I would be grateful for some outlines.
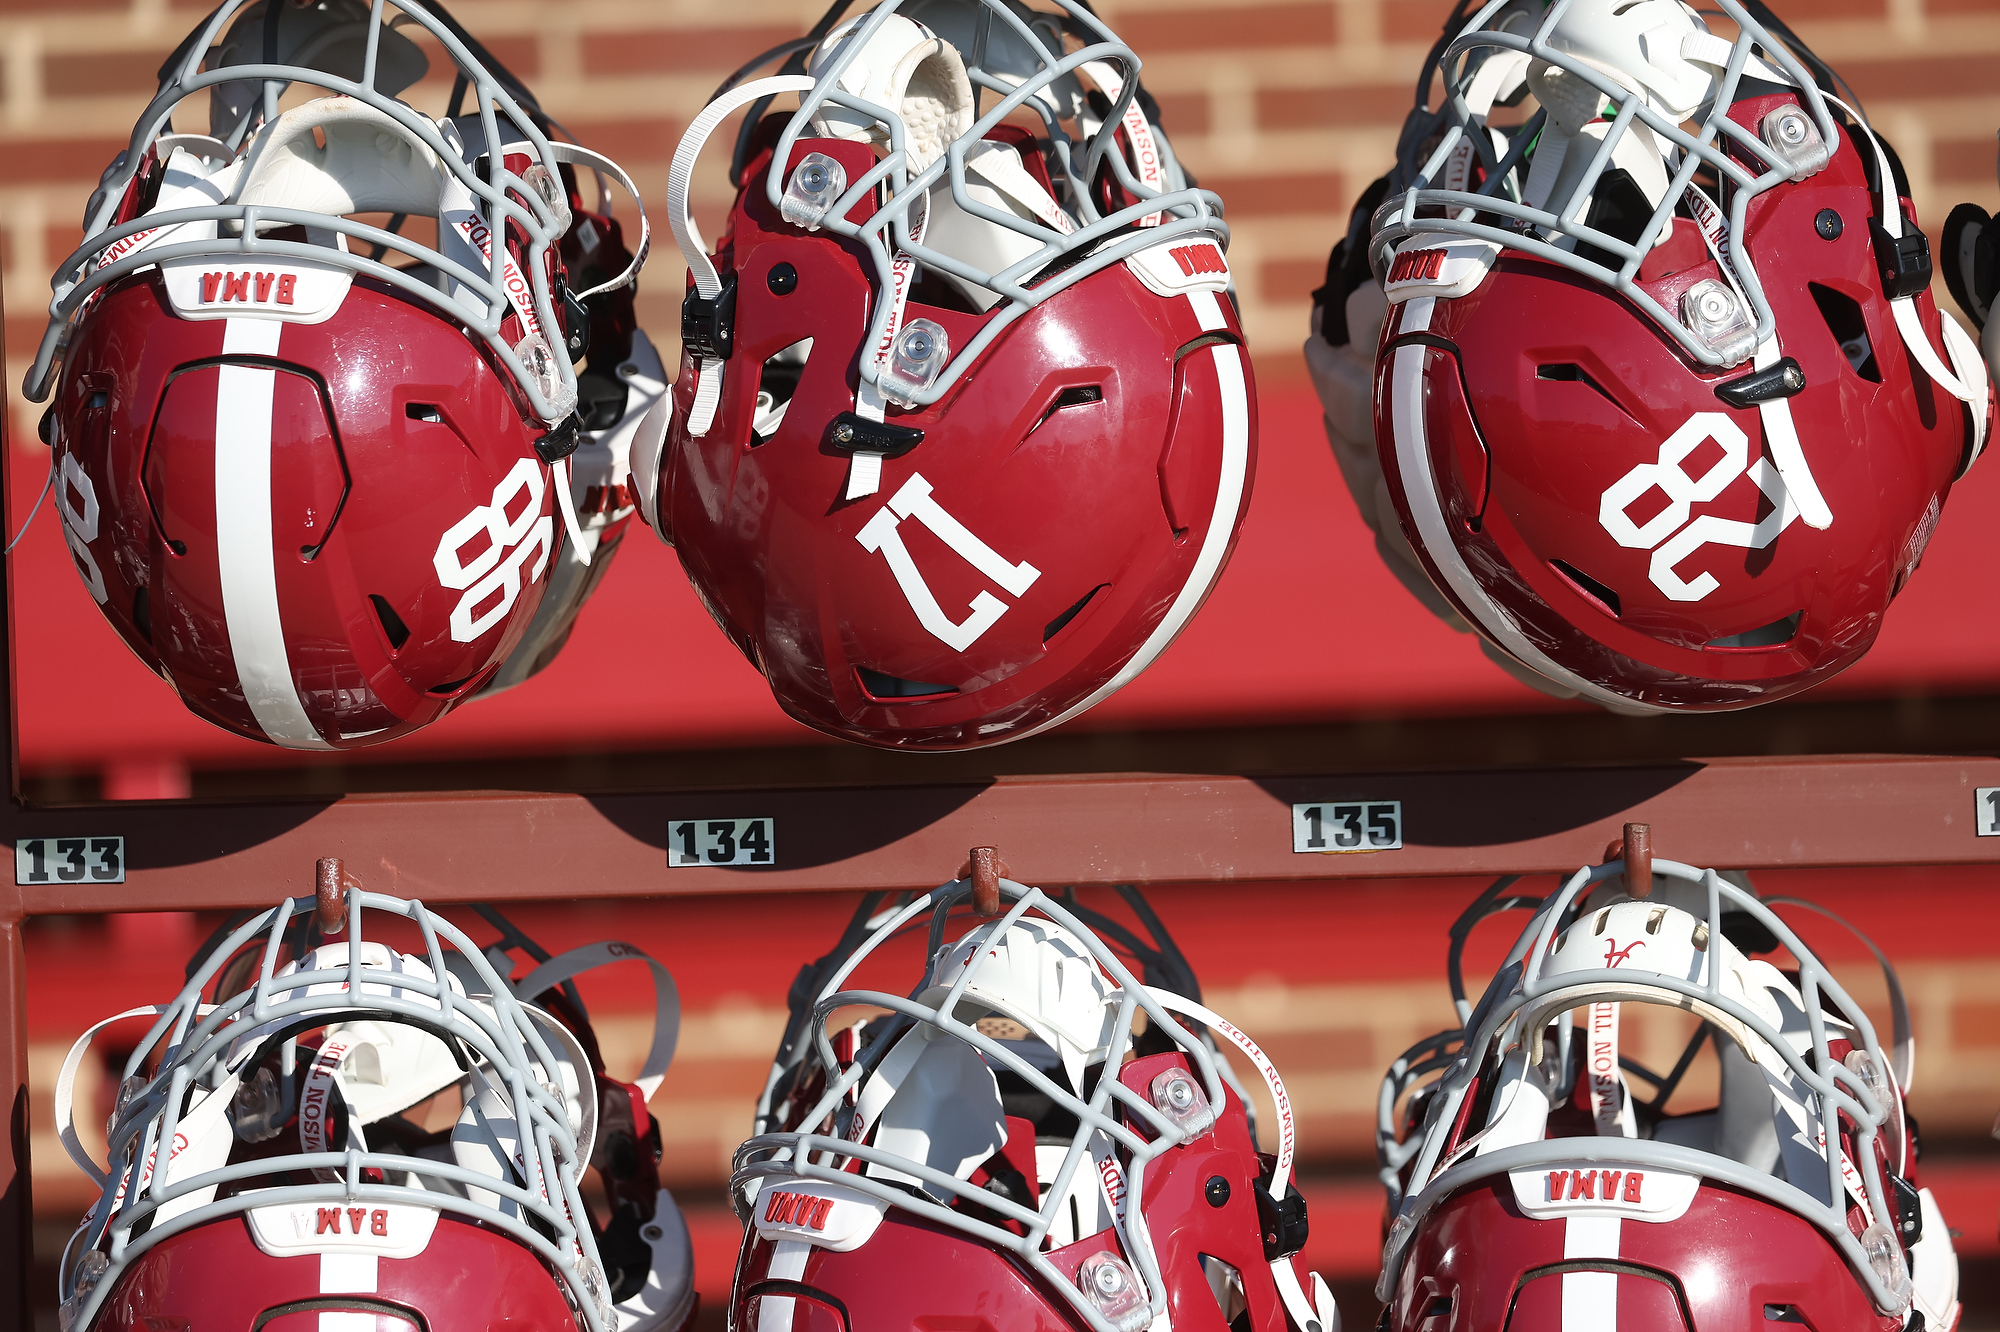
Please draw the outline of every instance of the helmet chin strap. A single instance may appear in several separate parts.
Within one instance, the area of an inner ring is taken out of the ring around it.
[[[685,260],[698,295],[711,301],[721,294],[722,283],[689,210],[689,187],[695,164],[708,139],[725,118],[743,106],[769,96],[787,92],[808,92],[818,84],[816,79],[802,75],[784,75],[757,80],[739,86],[710,103],[696,118],[680,141],[670,167],[668,186],[668,217],[670,229]],[[686,422],[687,433],[696,438],[707,436],[719,404],[723,375],[722,360],[696,358],[697,384]]]
[[[1902,341],[1916,361],[1933,381],[1968,407],[1973,420],[1973,441],[1966,467],[1975,460],[1985,445],[1986,416],[1989,382],[1985,364],[1977,346],[1951,316],[1939,314],[1945,348],[1953,367],[1948,371],[1921,326],[1912,295],[1890,300],[1892,314]],[[1905,219],[1893,187],[1894,179],[1890,164],[1878,136],[1857,111],[1830,95],[1826,100],[1842,107],[1866,133],[1875,157],[1880,188],[1880,225],[1892,240],[1902,236]]]
[[[1148,986],[1147,991],[1163,1008],[1190,1017],[1217,1032],[1244,1053],[1257,1068],[1273,1098],[1280,1144],[1267,1192],[1273,1202],[1281,1204],[1292,1182],[1296,1121],[1287,1093],[1275,1066],[1254,1041],[1232,1023],[1198,1003],[1161,988]],[[1340,1332],[1339,1311],[1324,1280],[1316,1273],[1310,1273],[1312,1291],[1309,1297],[1288,1254],[1282,1254],[1270,1262],[1271,1273],[1295,1332]]]

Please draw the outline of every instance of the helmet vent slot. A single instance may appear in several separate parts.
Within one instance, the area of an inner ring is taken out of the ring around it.
[[[1581,383],[1597,393],[1622,412],[1625,410],[1615,397],[1580,366],[1574,363],[1538,364],[1537,371],[1537,380]]]
[[[1849,366],[1861,379],[1880,384],[1882,376],[1872,345],[1861,306],[1856,300],[1837,290],[1817,283],[1808,283],[1809,290],[1827,325]]]
[[[1706,645],[1709,649],[1721,650],[1767,649],[1784,646],[1794,637],[1802,620],[1802,612],[1795,612],[1788,616],[1758,628],[1712,640]]]
[[[385,599],[378,594],[370,594],[369,597],[385,636],[389,641],[392,651],[400,651],[409,638],[411,631]]]
[[[751,447],[762,444],[778,432],[802,377],[813,343],[813,338],[805,338],[783,348],[766,359],[761,369],[751,434]]]
[[[1100,384],[1070,386],[1061,390],[1029,431],[1030,436],[1044,424],[1057,412],[1067,408],[1102,403],[1104,395]]]
[[[1179,348],[1175,355],[1176,364],[1190,354],[1205,348],[1218,345],[1240,345],[1239,339],[1219,332],[1210,332],[1193,339]]]
[[[1247,1325],[1248,1304],[1241,1273],[1234,1265],[1206,1253],[1199,1255],[1200,1264],[1210,1290],[1217,1302],[1224,1321],[1234,1327]]]
[[[135,630],[149,643],[152,641],[148,589],[142,585],[134,592],[131,616]]]
[[[1767,1322],[1806,1324],[1807,1321],[1795,1305],[1785,1304],[1768,1304],[1764,1304],[1764,1317]]]
[[[412,402],[406,404],[405,413],[407,419],[429,423],[444,424],[444,418],[438,406],[434,404]]]
[[[856,675],[864,691],[873,699],[888,700],[950,696],[960,692],[953,686],[909,680],[857,666]]]
[[[1104,583],[1093,588],[1080,599],[1050,622],[1044,632],[1043,642],[1045,647],[1056,636],[1101,592],[1109,587],[1110,583]]]
[[[1620,599],[1615,591],[1567,562],[1559,559],[1552,559],[1549,563],[1553,569],[1581,595],[1615,618],[1621,616],[1622,608]]]

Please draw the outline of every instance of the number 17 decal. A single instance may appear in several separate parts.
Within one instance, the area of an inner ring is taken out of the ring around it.
[[[989,592],[981,590],[969,605],[970,615],[959,623],[950,619],[918,570],[897,529],[904,519],[915,519],[981,573],[1014,597],[1022,596],[1040,576],[1040,571],[1024,561],[1013,565],[969,531],[932,498],[932,486],[919,474],[914,474],[856,535],[864,550],[883,554],[899,587],[924,629],[959,653],[965,651],[1010,608]]]

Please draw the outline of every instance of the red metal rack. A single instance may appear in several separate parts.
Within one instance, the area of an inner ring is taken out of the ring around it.
[[[432,902],[934,887],[978,845],[998,844],[1021,881],[1078,884],[1246,883],[1564,871],[1598,859],[1628,820],[1650,823],[1661,852],[1688,863],[1749,868],[1967,864],[2000,861],[2000,841],[1980,835],[1985,788],[2000,790],[2000,759],[1884,756],[1745,759],[1509,770],[1355,773],[1267,778],[1112,773],[875,787],[632,791],[611,794],[458,792],[253,801],[38,807],[22,800],[14,689],[13,564],[0,582],[9,685],[0,699],[9,752],[9,792],[0,809],[6,839],[123,837],[124,881],[0,884],[0,1084],[8,1114],[0,1155],[0,1326],[28,1326],[32,1235],[23,926],[31,915],[268,906],[279,892],[310,893],[317,859],[338,856],[367,887]],[[1292,849],[1294,803],[1401,802],[1401,847],[1362,854],[1302,854]],[[772,818],[781,840],[771,868],[669,867],[670,829],[688,820]]]

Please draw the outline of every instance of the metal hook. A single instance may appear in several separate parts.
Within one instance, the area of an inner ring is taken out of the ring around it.
[[[970,878],[973,886],[973,904],[976,915],[985,920],[1001,915],[1001,901],[999,891],[999,878],[1004,877],[1012,878],[1012,871],[1000,857],[995,847],[984,846],[971,848],[967,861],[961,867],[956,878]]]
[[[346,889],[359,889],[359,883],[345,872],[343,861],[337,857],[319,859],[316,863],[317,924],[322,938],[336,938],[345,930],[347,915]]]
[[[1650,841],[1650,825],[1646,823],[1629,822],[1624,825],[1624,837],[1607,845],[1604,861],[1621,860],[1625,862],[1624,877],[1628,895],[1635,899],[1649,899],[1652,889],[1652,849]]]

